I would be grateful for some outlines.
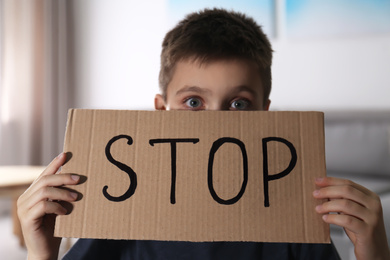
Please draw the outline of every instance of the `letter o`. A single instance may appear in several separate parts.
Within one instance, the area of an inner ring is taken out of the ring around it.
[[[248,162],[247,155],[244,143],[238,139],[234,138],[226,137],[222,137],[224,138],[220,138],[214,142],[210,150],[208,166],[208,186],[210,193],[214,200],[220,204],[226,205],[230,205],[235,203],[241,198],[245,191],[248,180]],[[241,150],[243,161],[243,181],[239,193],[234,197],[230,199],[225,200],[221,198],[217,195],[213,186],[213,169],[214,157],[217,150],[225,143],[233,143],[239,146]]]

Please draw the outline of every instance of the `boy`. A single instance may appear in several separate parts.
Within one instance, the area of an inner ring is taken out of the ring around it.
[[[268,110],[270,102],[272,50],[269,42],[259,26],[251,19],[241,14],[217,9],[212,9],[189,15],[167,34],[163,42],[161,58],[160,84],[161,92],[155,99],[155,108],[163,110],[185,109],[190,110]],[[201,243],[162,241],[79,240],[65,258],[72,259],[84,258],[99,259],[260,259],[340,259],[332,245],[232,242],[213,242]],[[354,244],[356,259],[390,259],[390,255],[385,234],[380,200],[376,194],[350,181],[333,178],[323,178],[315,180],[319,189],[312,193],[316,199],[330,199],[315,209],[323,218],[325,222],[335,224],[343,227]],[[75,201],[78,195],[57,187],[63,185],[76,185],[80,179],[78,175],[55,174],[65,160],[65,155],[61,154],[47,168],[42,174],[18,200],[18,213],[29,253],[29,259],[53,259],[57,257],[60,238],[53,238],[54,216],[67,213],[58,201]],[[328,214],[336,211],[340,214]]]

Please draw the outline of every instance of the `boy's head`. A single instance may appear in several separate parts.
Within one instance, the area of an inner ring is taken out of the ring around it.
[[[271,84],[272,49],[269,40],[254,20],[240,13],[227,11],[222,9],[206,9],[200,12],[190,14],[175,27],[167,33],[162,45],[161,66],[159,80],[161,95],[156,96],[155,103],[156,109],[191,109],[196,110],[203,109],[222,110],[231,109],[264,110],[268,109]]]

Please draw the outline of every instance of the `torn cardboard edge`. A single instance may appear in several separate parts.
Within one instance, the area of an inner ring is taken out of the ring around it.
[[[177,111],[73,110],[69,112],[63,152],[71,154],[71,158],[62,168],[62,173],[74,173],[86,176],[87,182],[70,188],[83,194],[83,198],[74,204],[70,215],[56,217],[55,236],[66,237],[152,240],[194,241],[232,241],[330,243],[329,227],[313,209],[322,202],[314,199],[312,193],[315,189],[314,179],[326,175],[325,158],[323,112],[207,111],[197,112]]]

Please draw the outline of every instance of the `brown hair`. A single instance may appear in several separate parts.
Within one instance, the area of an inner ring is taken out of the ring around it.
[[[189,14],[170,31],[166,35],[162,43],[161,62],[159,81],[160,89],[163,97],[166,101],[166,95],[167,87],[172,77],[177,62],[183,60],[198,60],[201,64],[211,61],[221,59],[236,59],[234,58],[247,59],[253,61],[258,65],[260,74],[264,85],[264,97],[266,101],[269,96],[271,88],[271,79],[272,49],[271,44],[259,25],[251,18],[241,13],[222,9],[205,9],[201,11]]]

